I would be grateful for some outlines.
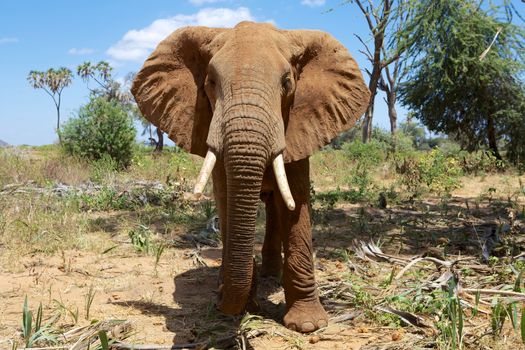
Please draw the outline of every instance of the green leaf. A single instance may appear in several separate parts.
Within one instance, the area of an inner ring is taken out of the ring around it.
[[[524,344],[525,344],[525,306],[523,306],[521,310],[521,321],[520,325],[521,331],[521,339]]]
[[[519,273],[514,285],[514,289],[512,289],[516,292],[521,292],[521,284],[523,273],[525,270],[521,270],[520,273]]]
[[[24,301],[23,310],[23,334],[24,338],[26,341],[26,347],[29,347],[29,341],[31,336],[32,330],[32,314],[30,310],[29,311],[27,296],[26,294]]]
[[[43,313],[42,310],[42,304],[40,301],[39,307],[37,311],[37,316],[35,322],[35,332],[37,332],[40,330],[41,326]]]
[[[109,350],[109,343],[106,331],[105,330],[101,330],[98,332],[98,336],[100,340],[101,344],[101,349],[104,350]]]

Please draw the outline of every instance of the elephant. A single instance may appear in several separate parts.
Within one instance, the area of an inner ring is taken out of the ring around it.
[[[220,223],[223,246],[216,307],[225,314],[236,315],[257,306],[255,298],[257,267],[254,259],[255,227],[259,201],[265,201],[266,225],[260,275],[280,277],[285,292],[286,310],[283,320],[285,327],[300,332],[311,332],[327,325],[328,316],[320,302],[315,280],[309,208],[310,195],[309,156],[328,143],[341,132],[351,128],[366,109],[370,93],[364,82],[360,69],[345,47],[329,34],[313,30],[281,30],[268,23],[241,22],[233,28],[184,27],[175,31],[160,43],[147,59],[135,78],[131,89],[141,113],[153,124],[165,132],[176,144],[189,152],[205,158],[195,186],[195,195],[200,196],[210,176],[213,180],[213,191]]]

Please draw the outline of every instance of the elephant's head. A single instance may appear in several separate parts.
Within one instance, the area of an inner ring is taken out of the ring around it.
[[[253,262],[252,258],[256,215],[263,175],[267,167],[272,164],[278,180],[278,186],[289,209],[295,210],[284,171],[284,163],[303,159],[330,142],[339,133],[352,127],[365,110],[369,95],[358,66],[345,48],[330,35],[318,31],[302,30],[279,30],[269,24],[242,22],[232,29],[188,27],[177,30],[158,45],[135,78],[132,91],[141,111],[146,118],[164,131],[180,146],[192,153],[207,157],[196,185],[196,192],[201,192],[218,157],[224,166],[227,180],[227,232],[227,261],[222,264],[227,271],[225,284],[231,287],[227,294],[237,299],[235,303],[219,305],[226,313],[238,313],[244,308],[250,291]]]

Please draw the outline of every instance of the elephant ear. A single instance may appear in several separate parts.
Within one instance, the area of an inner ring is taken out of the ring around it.
[[[286,133],[286,141],[285,160],[289,162],[305,158],[328,143],[340,133],[354,126],[359,117],[364,113],[368,104],[370,94],[357,64],[345,47],[329,34],[318,31],[302,30],[283,31],[291,43],[291,57],[290,61],[296,72],[297,84],[293,104],[290,110]]]
[[[212,115],[211,107],[204,91],[204,85],[208,64],[214,52],[218,49],[217,43],[211,43],[218,35],[228,29],[198,27],[185,27],[174,32],[161,42],[145,62],[143,66],[136,76],[131,90],[140,110],[144,117],[167,134],[179,146],[192,153],[204,156],[207,151],[206,140]]]

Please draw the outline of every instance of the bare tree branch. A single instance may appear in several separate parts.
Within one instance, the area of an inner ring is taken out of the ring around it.
[[[356,34],[353,35],[356,36],[358,40],[362,43],[366,50],[366,53],[361,50],[359,51],[362,53],[371,61],[373,60],[373,56],[371,52],[366,44],[360,36]]]

